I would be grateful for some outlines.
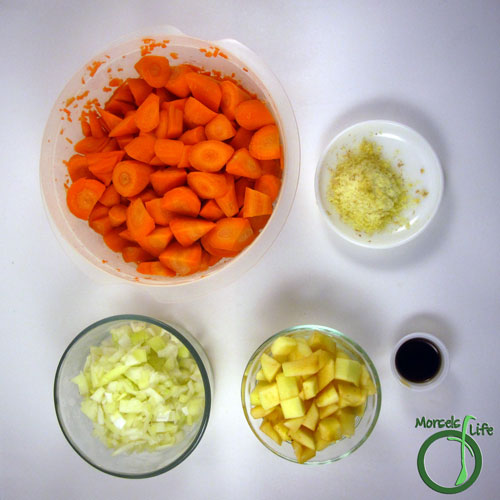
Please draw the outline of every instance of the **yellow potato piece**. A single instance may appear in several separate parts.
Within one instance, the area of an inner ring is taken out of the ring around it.
[[[344,381],[352,383],[358,387],[361,375],[361,364],[355,360],[349,359],[339,358],[337,357],[335,364],[335,379]]]
[[[276,377],[276,381],[278,388],[280,400],[284,400],[289,399],[298,395],[299,391],[298,385],[296,377],[286,377],[283,373],[279,373]]]
[[[307,377],[316,373],[319,369],[319,362],[318,355],[314,353],[306,357],[292,361],[284,362],[282,365],[283,373],[287,376],[300,376]]]
[[[285,419],[289,419],[301,417],[305,415],[305,407],[303,401],[297,396],[287,400],[281,401],[281,408],[283,412]]]
[[[280,403],[278,388],[276,383],[272,383],[267,385],[260,389],[259,394],[260,401],[261,405],[264,409],[268,409],[272,408],[276,406]]]

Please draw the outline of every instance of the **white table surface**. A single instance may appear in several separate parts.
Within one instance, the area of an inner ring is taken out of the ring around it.
[[[500,310],[500,162],[500,3],[496,1],[279,1],[273,0],[235,1],[22,1],[0,1],[1,120],[0,127],[3,212],[0,219],[2,243],[0,382],[0,499],[121,499],[428,498],[439,497],[419,478],[415,464],[419,447],[433,431],[414,428],[416,417],[443,418],[471,414],[497,428],[493,437],[476,437],[484,458],[480,478],[461,498],[498,498],[499,432],[498,382]],[[168,23],[191,35],[210,40],[234,37],[257,53],[274,71],[292,101],[301,137],[301,173],[294,205],[280,236],[258,265],[232,285],[190,303],[167,305],[154,302],[144,290],[126,286],[98,286],[74,266],[52,234],[41,200],[38,174],[39,154],[44,126],[58,93],[78,68],[112,41],[132,31]],[[101,473],[80,459],[64,439],[55,417],[52,395],[53,378],[61,353],[82,328],[105,316],[127,312],[145,314],[179,323],[194,333],[207,349],[215,372],[216,392],[211,418],[203,440],[188,460],[167,474],[148,480],[124,480]],[[320,323],[342,330],[364,346],[376,364],[382,382],[383,400],[379,421],[371,437],[353,456],[329,466],[306,467],[288,463],[269,452],[254,438],[244,419],[240,402],[240,384],[244,365],[255,348],[269,335],[293,324]],[[417,129],[434,146],[445,171],[445,192],[440,210],[428,230],[408,245],[389,251],[368,251],[345,243],[327,229],[315,204],[313,182],[317,159],[332,136],[346,126],[373,117],[399,121]],[[389,355],[396,340],[410,331],[430,331],[447,344],[452,362],[449,376],[438,389],[425,393],[412,393],[398,384],[390,372]],[[459,471],[458,451],[436,473],[454,480]]]

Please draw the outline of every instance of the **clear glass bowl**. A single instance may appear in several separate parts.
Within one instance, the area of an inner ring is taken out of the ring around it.
[[[115,476],[127,478],[144,478],[159,475],[178,465],[190,455],[201,440],[209,420],[213,394],[213,376],[209,361],[202,347],[192,335],[184,331],[180,333],[178,329],[155,319],[138,315],[120,315],[106,318],[87,327],[70,343],[61,358],[55,375],[54,392],[54,401],[57,418],[62,431],[68,442],[79,455],[92,466],[104,472]],[[83,414],[80,408],[81,397],[77,385],[70,380],[80,373],[92,346],[97,346],[106,338],[110,336],[110,329],[132,322],[137,321],[159,326],[181,341],[187,348],[199,367],[204,387],[205,397],[205,405],[202,417],[187,431],[183,441],[171,447],[160,451],[113,455],[113,450],[107,447],[96,437],[92,435],[93,424],[89,418]]]
[[[318,331],[334,339],[338,346],[342,348],[351,358],[365,364],[376,387],[376,394],[367,397],[365,413],[360,417],[356,417],[356,428],[353,437],[345,437],[317,453],[315,457],[306,462],[305,465],[316,465],[332,463],[350,455],[366,441],[373,430],[379,416],[381,404],[381,390],[380,381],[375,367],[366,352],[355,342],[337,330],[327,327],[315,325],[302,325],[289,328],[277,333],[264,342],[252,355],[245,369],[241,387],[241,397],[244,414],[248,424],[255,435],[264,446],[280,457],[298,464],[293,448],[289,442],[284,442],[279,445],[259,429],[262,420],[253,418],[250,413],[251,408],[250,395],[256,384],[256,375],[260,368],[260,358],[263,353],[270,354],[271,345],[278,337],[286,335],[296,337],[308,338],[313,331]]]
[[[46,126],[41,150],[40,169],[41,192],[51,225],[62,246],[80,269],[97,281],[105,283],[129,283],[135,286],[143,286],[158,300],[164,302],[180,302],[209,293],[237,279],[257,263],[270,247],[280,232],[287,218],[295,196],[299,176],[300,160],[299,134],[293,110],[282,86],[272,72],[254,52],[235,40],[204,41],[184,34],[174,27],[166,26],[134,34],[112,45],[86,63],[68,82],[54,104]],[[222,260],[208,270],[182,277],[147,276],[136,272],[135,265],[124,263],[121,254],[112,251],[105,245],[101,236],[90,229],[87,223],[73,216],[67,208],[66,195],[68,180],[66,161],[74,154],[73,145],[82,138],[79,116],[89,100],[97,99],[103,104],[111,95],[104,91],[112,77],[123,79],[138,76],[133,65],[140,59],[145,37],[149,46],[155,45],[152,54],[166,56],[175,64],[187,63],[231,77],[268,104],[274,115],[281,135],[285,165],[280,193],[269,221],[256,239],[235,258]]]

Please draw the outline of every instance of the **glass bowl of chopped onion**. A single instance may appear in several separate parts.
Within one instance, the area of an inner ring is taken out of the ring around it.
[[[57,418],[63,434],[72,447],[87,463],[106,473],[123,478],[144,478],[159,475],[178,465],[190,455],[201,440],[209,420],[212,399],[213,377],[209,361],[199,342],[187,332],[152,318],[136,315],[120,315],[103,319],[85,328],[69,345],[62,356],[56,372],[54,387],[54,399]]]

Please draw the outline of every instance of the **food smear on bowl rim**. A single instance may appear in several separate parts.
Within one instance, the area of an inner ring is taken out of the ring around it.
[[[364,138],[356,149],[348,149],[338,160],[332,174],[327,193],[329,202],[334,206],[343,221],[357,231],[363,232],[369,235],[382,231],[391,224],[395,224],[407,226],[410,222],[401,215],[409,204],[408,187],[403,177],[382,154],[382,147]]]
[[[175,337],[159,326],[134,321],[110,330],[110,336],[99,345],[91,347],[82,371],[71,380],[77,385],[82,398],[81,411],[93,422],[93,434],[108,447],[114,450],[113,454],[161,450],[173,446],[182,441],[189,430],[202,416],[205,403],[204,388],[199,368],[188,349]]]
[[[125,262],[133,264],[140,274],[165,278],[192,274],[209,269],[223,259],[234,258],[257,238],[272,214],[281,186],[283,154],[279,130],[268,106],[234,81],[234,75],[226,76],[186,64],[171,65],[169,58],[149,53],[156,47],[166,48],[168,41],[154,42],[145,38],[142,56],[135,65],[137,76],[120,80],[109,73],[109,88],[116,88],[104,105],[92,97],[84,104],[80,119],[83,138],[74,144],[75,154],[65,160],[71,183],[67,191],[68,207],[73,214],[83,213],[73,202],[92,199],[102,190],[103,199],[97,198],[86,220],[91,228],[102,236],[106,245],[113,251],[121,253]],[[93,181],[94,192],[74,194],[74,184],[82,177]],[[213,57],[224,55],[214,47]],[[70,111],[64,108],[67,120],[71,120]]]
[[[300,335],[283,335],[277,338],[260,358],[260,369],[256,375],[257,383],[250,394],[251,416],[256,419],[262,419],[260,430],[279,445],[286,443],[291,444],[298,462],[303,464],[316,456],[316,452],[322,451],[345,437],[353,436],[356,430],[356,425],[364,414],[367,398],[377,393],[375,385],[368,370],[364,364],[352,358],[348,353],[338,346],[334,339],[318,331],[311,331],[307,337]]]

